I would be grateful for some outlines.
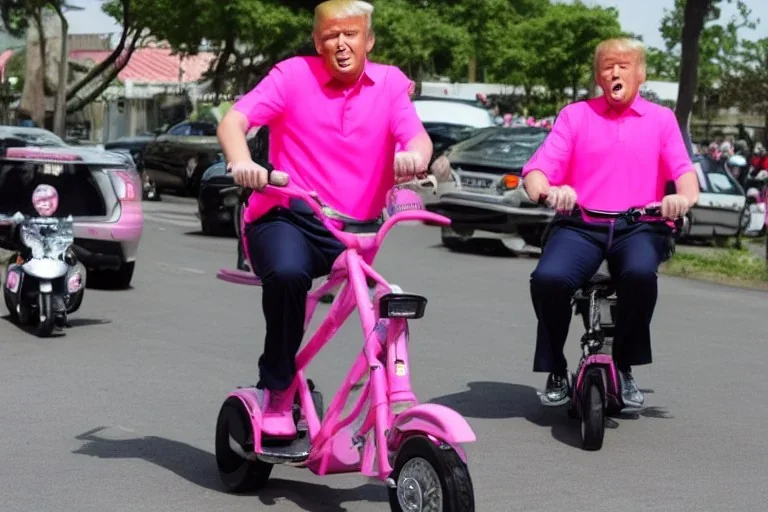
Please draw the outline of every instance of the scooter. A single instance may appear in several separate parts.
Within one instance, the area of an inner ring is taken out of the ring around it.
[[[29,217],[18,212],[11,217],[0,216],[0,224],[11,225],[11,235],[6,245],[15,251],[7,270],[3,290],[4,299],[12,321],[18,325],[35,325],[38,337],[51,336],[55,329],[68,326],[67,316],[80,308],[84,296],[86,269],[76,258],[73,249],[74,238],[72,217],[62,218],[53,217],[58,207],[58,194],[55,188],[49,185],[39,185],[33,192],[32,203],[40,217]]]
[[[286,175],[264,189],[264,195],[300,200],[309,206],[327,229],[348,248],[334,262],[329,280],[308,294],[304,326],[307,331],[321,295],[340,289],[325,319],[296,358],[296,376],[286,393],[286,410],[293,410],[294,431],[268,437],[261,426],[270,418],[262,409],[257,390],[252,387],[239,387],[227,396],[220,410],[216,425],[215,452],[219,475],[228,491],[240,493],[260,490],[266,485],[275,464],[305,468],[317,475],[356,473],[379,480],[387,486],[391,510],[474,511],[474,490],[463,445],[475,441],[476,437],[466,419],[452,409],[436,404],[419,403],[411,387],[411,368],[409,362],[409,321],[424,317],[427,299],[419,295],[404,293],[373,269],[373,261],[387,234],[394,225],[403,221],[448,224],[447,218],[425,211],[417,194],[398,189],[391,194],[392,215],[385,221],[360,222],[345,217],[322,202],[321,198],[297,186],[288,184]],[[362,347],[349,373],[326,410],[321,394],[305,374],[308,365],[355,310],[360,314],[363,334]],[[217,277],[225,281],[247,284],[243,271],[222,269]],[[356,405],[346,412],[345,405],[356,386],[361,388]],[[375,280],[374,298],[369,297],[366,277]],[[255,275],[250,284],[258,284]]]

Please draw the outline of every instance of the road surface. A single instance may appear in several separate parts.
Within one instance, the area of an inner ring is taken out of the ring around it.
[[[768,357],[767,294],[665,277],[660,278],[660,299],[653,327],[655,364],[634,370],[640,385],[647,390],[645,411],[616,421],[619,427],[607,431],[601,452],[583,452],[579,447],[578,423],[568,420],[564,410],[542,409],[536,395],[546,376],[531,373],[535,322],[528,294],[528,277],[536,260],[452,253],[440,247],[436,228],[408,226],[394,230],[378,261],[378,269],[393,282],[430,298],[425,319],[413,322],[411,355],[414,387],[422,400],[450,405],[467,417],[479,440],[468,448],[478,512],[579,510],[686,511],[763,510],[768,501],[765,380]],[[89,290],[65,337],[41,340],[0,319],[0,426],[0,495],[3,512],[330,511],[388,511],[385,489],[358,476],[315,477],[305,470],[277,467],[271,485],[259,495],[236,496],[223,493],[217,477],[213,452],[214,423],[223,398],[234,386],[253,383],[263,335],[259,289],[219,282],[213,277],[219,266],[234,264],[235,240],[201,236],[192,201],[168,197],[161,203],[146,203],[147,220],[133,289],[121,292]],[[359,323],[351,320],[308,372],[325,393],[327,404],[360,346]],[[569,359],[576,364],[580,331],[575,320],[568,346]]]

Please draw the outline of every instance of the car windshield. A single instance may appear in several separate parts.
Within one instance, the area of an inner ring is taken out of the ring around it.
[[[467,139],[475,133],[477,129],[471,126],[459,124],[445,123],[425,122],[423,124],[430,136],[438,136],[445,139],[450,139],[456,142],[459,142]]]
[[[723,162],[715,162],[707,156],[699,162],[695,162],[694,166],[699,176],[700,187],[703,192],[731,195],[743,195],[741,187],[735,179],[724,166]]]
[[[23,141],[32,146],[45,147],[61,147],[66,146],[65,142],[53,133],[42,130],[4,130],[0,133],[0,137],[15,138]]]
[[[547,136],[548,132],[544,130],[531,131],[506,128],[496,128],[467,140],[455,149],[459,153],[482,154],[483,159],[498,160],[503,161],[511,167],[522,167],[531,157]]]

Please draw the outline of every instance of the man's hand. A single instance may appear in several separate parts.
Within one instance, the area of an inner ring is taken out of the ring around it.
[[[445,182],[450,180],[451,174],[451,167],[449,159],[446,156],[442,155],[433,162],[433,163],[430,169],[432,173],[439,182]]]
[[[671,194],[673,195],[668,195],[663,198],[661,208],[661,212],[662,216],[670,219],[674,219],[682,217],[686,215],[692,206],[688,198],[680,194]]]
[[[247,161],[233,162],[227,167],[231,173],[236,184],[246,188],[250,188],[262,191],[268,183],[269,177],[269,173],[266,169],[252,161],[248,160]]]
[[[396,179],[409,178],[425,172],[428,162],[424,162],[422,156],[418,153],[414,151],[405,151],[403,152],[399,152],[395,155],[394,168]]]
[[[550,187],[546,194],[547,198],[546,199],[547,205],[559,212],[568,212],[572,211],[576,204],[577,199],[577,195],[574,189],[567,185]]]

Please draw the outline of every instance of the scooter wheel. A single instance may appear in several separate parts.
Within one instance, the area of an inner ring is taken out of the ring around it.
[[[605,429],[605,409],[603,393],[601,384],[599,378],[590,378],[585,385],[582,397],[581,416],[581,437],[583,449],[593,451],[598,450],[602,447]]]
[[[10,320],[17,325],[21,323],[20,315],[17,312],[12,299],[10,295],[10,292],[4,289],[4,298],[5,304],[9,313]]]
[[[428,438],[421,436],[415,436],[407,439],[399,448],[390,478],[395,482],[395,488],[388,488],[391,511],[396,512],[415,510],[427,510],[441,512],[474,512],[475,508],[473,486],[468,469],[459,456],[453,449],[438,446]]]
[[[38,315],[45,318],[38,321],[37,330],[37,335],[40,337],[49,337],[52,333],[55,326],[55,315],[53,314],[52,303],[52,298],[49,292],[39,295],[39,310]]]
[[[264,487],[267,483],[274,465],[258,460],[250,460],[245,458],[233,449],[232,444],[239,445],[244,453],[249,454],[253,452],[253,431],[249,415],[240,399],[236,397],[230,397],[223,404],[217,420],[215,443],[216,460],[220,477],[227,490],[236,493],[255,491]]]

